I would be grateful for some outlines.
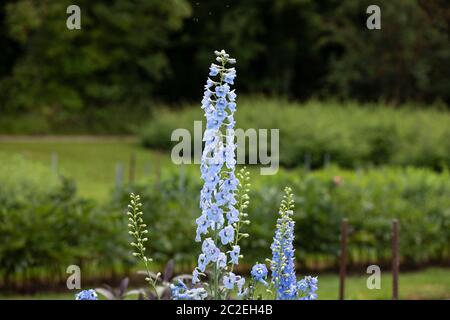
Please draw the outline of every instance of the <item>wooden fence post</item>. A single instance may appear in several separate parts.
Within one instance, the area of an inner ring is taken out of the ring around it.
[[[180,167],[179,174],[179,190],[182,194],[184,192],[185,184],[185,166],[184,164],[180,164],[179,167]]]
[[[398,287],[399,265],[399,222],[396,218],[392,222],[392,274],[393,278],[392,295],[392,299],[394,300],[398,300],[399,296],[398,295]]]
[[[348,220],[347,218],[343,218],[341,222],[341,242],[340,259],[340,263],[339,296],[339,300],[344,300],[345,292],[345,279],[346,275],[347,253],[347,247],[348,225]]]
[[[311,154],[307,153],[304,156],[304,167],[305,171],[309,172],[311,169],[311,165],[312,159]]]
[[[123,164],[119,162],[119,163],[116,164],[115,173],[115,183],[116,189],[118,189],[122,186],[123,182],[124,171]]]
[[[331,160],[330,154],[329,153],[325,153],[324,156],[323,162],[323,166],[324,168],[328,168],[330,164]]]
[[[58,153],[56,152],[52,152],[51,157],[51,167],[52,171],[56,174],[58,173],[58,159],[59,161]]]
[[[160,189],[161,177],[161,160],[160,153],[158,152],[156,153],[155,170],[156,168],[155,175],[156,175],[155,180],[155,185],[157,189]]]
[[[134,183],[136,166],[136,157],[134,153],[132,153],[130,157],[129,164],[129,171],[128,182],[131,186]]]
[[[144,176],[147,177],[151,176],[152,164],[150,160],[146,162],[144,169]]]

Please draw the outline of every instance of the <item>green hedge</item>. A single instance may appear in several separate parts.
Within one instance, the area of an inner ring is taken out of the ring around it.
[[[99,209],[94,202],[78,198],[75,193],[76,189],[72,181],[56,176],[50,169],[35,163],[31,163],[20,157],[13,157],[0,166],[0,278],[3,282],[41,278],[45,278],[52,283],[64,278],[66,267],[74,264],[83,267],[89,265],[113,269],[116,262],[126,263],[129,254],[123,224],[123,219],[119,212],[114,213]]]
[[[421,110],[406,106],[398,109],[368,105],[361,108],[357,104],[320,103],[312,101],[302,105],[281,100],[271,100],[259,98],[243,98],[238,103],[239,110],[236,114],[237,127],[245,129],[251,128],[260,129],[280,128],[280,161],[284,166],[291,167],[305,164],[305,158],[310,158],[310,164],[313,168],[322,167],[327,158],[339,165],[348,168],[371,164],[388,164],[424,166],[439,170],[444,166],[450,166],[450,114],[433,109]],[[169,149],[175,144],[170,141],[172,131],[177,128],[186,128],[193,132],[193,120],[204,120],[201,108],[197,106],[175,111],[159,111],[142,131],[142,145],[151,148]]]
[[[439,174],[426,169],[408,168],[386,168],[363,171],[351,171],[331,167],[327,169],[309,173],[298,171],[281,171],[275,176],[259,176],[254,179],[251,193],[249,239],[242,243],[242,252],[246,256],[244,265],[270,256],[269,248],[274,231],[278,208],[284,186],[291,186],[296,196],[296,208],[294,216],[296,223],[296,252],[298,261],[311,267],[330,267],[335,265],[338,255],[341,218],[348,217],[351,227],[349,246],[350,263],[354,265],[372,262],[386,262],[390,257],[391,240],[390,235],[391,222],[394,217],[400,219],[401,237],[401,255],[404,263],[417,266],[424,263],[448,261],[450,254],[448,244],[450,240],[450,176],[448,172]],[[195,219],[200,213],[198,201],[201,184],[197,171],[188,171],[181,174],[173,172],[165,174],[157,186],[154,182],[120,190],[115,206],[120,209],[127,204],[129,191],[141,193],[145,220],[150,229],[149,252],[161,263],[173,257],[186,265],[193,263],[199,251],[199,244],[194,242],[195,232]]]
[[[53,174],[48,168],[28,162],[22,158],[13,158],[0,167],[0,275],[1,281],[21,279],[25,281],[42,277],[53,283],[56,277],[64,277],[67,265],[95,266],[94,270],[122,270],[132,262],[129,250],[125,211],[131,190],[142,195],[145,222],[149,227],[149,253],[159,265],[174,257],[178,266],[186,270],[192,268],[200,249],[199,244],[194,242],[195,232],[195,219],[200,213],[198,197],[201,186],[197,166],[163,170],[160,181],[152,181],[116,190],[107,205],[100,206],[77,197],[72,183]],[[292,186],[295,195],[296,249],[297,260],[304,265],[317,268],[336,266],[339,249],[339,227],[341,218],[348,217],[351,227],[349,242],[349,260],[352,265],[386,262],[390,257],[390,225],[393,218],[400,220],[400,243],[402,263],[415,266],[427,263],[448,262],[450,257],[450,172],[437,173],[428,169],[408,168],[381,168],[356,171],[330,167],[324,170],[309,172],[298,170],[282,170],[275,176],[259,176],[252,173],[249,238],[242,242],[242,251],[245,256],[243,267],[270,256],[270,247],[283,186]],[[88,269],[82,269],[84,278]]]

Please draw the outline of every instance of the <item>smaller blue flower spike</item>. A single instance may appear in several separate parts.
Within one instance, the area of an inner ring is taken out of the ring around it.
[[[297,283],[294,258],[295,257],[293,245],[294,237],[294,229],[295,223],[291,216],[293,215],[294,203],[292,191],[290,188],[285,188],[285,194],[283,198],[279,212],[280,216],[277,220],[277,227],[271,248],[272,252],[271,268],[272,274],[272,282],[276,290],[276,298],[279,300],[313,300],[318,298],[315,292],[317,289],[317,278],[307,277]]]

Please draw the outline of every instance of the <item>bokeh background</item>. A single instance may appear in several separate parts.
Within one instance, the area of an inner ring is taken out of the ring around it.
[[[280,169],[276,176],[260,176],[258,166],[249,166],[252,177],[249,237],[243,244],[244,257],[240,272],[245,273],[254,262],[268,257],[282,187],[291,185],[296,197],[296,253],[299,275],[310,273],[320,275],[320,298],[337,299],[340,225],[342,218],[349,218],[349,276],[346,297],[356,299],[390,299],[391,219],[399,219],[401,264],[400,297],[406,299],[450,299],[450,52],[449,37],[450,9],[446,0],[351,1],[323,0],[192,1],[188,0],[95,1],[5,0],[0,3],[0,211],[0,298],[72,298],[74,294],[65,287],[67,265],[81,265],[83,288],[106,282],[115,285],[123,276],[130,276],[135,287],[143,281],[134,272],[139,269],[129,251],[125,209],[131,190],[142,194],[146,222],[150,228],[149,254],[155,258],[154,269],[158,270],[169,260],[174,258],[177,272],[190,272],[200,247],[194,241],[200,183],[198,165],[175,166],[170,159],[170,133],[177,128],[193,129],[193,120],[203,120],[200,102],[214,49],[224,49],[237,59],[236,89],[238,97],[237,128],[280,128]],[[383,278],[381,291],[366,288],[366,267],[371,264],[381,265]],[[381,30],[366,29],[367,7],[374,3],[381,8]],[[66,8],[73,3],[81,7],[81,30],[68,30]]]

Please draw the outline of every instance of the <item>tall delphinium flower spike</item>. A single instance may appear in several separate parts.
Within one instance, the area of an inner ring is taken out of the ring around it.
[[[292,190],[287,186],[284,191],[285,193],[282,200],[279,212],[280,217],[277,219],[275,235],[271,246],[272,254],[271,266],[272,276],[272,282],[276,291],[276,298],[280,300],[289,300],[296,299],[297,294],[296,279],[294,260],[294,250],[293,246],[294,234],[294,222],[291,217],[293,213],[294,205]]]
[[[239,215],[236,207],[237,201],[235,196],[239,182],[235,174],[235,167],[236,163],[235,154],[236,147],[234,129],[235,122],[234,115],[236,108],[236,93],[230,86],[234,84],[236,73],[235,68],[229,68],[227,64],[235,64],[235,59],[230,58],[226,51],[215,51],[217,64],[211,64],[208,78],[205,87],[202,103],[206,119],[206,128],[203,139],[205,144],[201,160],[201,176],[204,182],[200,197],[201,216],[197,220],[196,242],[202,241],[202,252],[199,256],[197,268],[193,271],[193,284],[200,282],[200,276],[204,275],[206,268],[212,267],[212,278],[209,285],[210,292],[215,300],[221,298],[221,288],[220,278],[228,272],[228,258],[224,247],[234,243],[238,235],[235,228]],[[232,274],[227,274],[227,287],[231,287],[230,281],[235,279]],[[237,247],[231,257],[236,263],[239,255]]]
[[[150,271],[149,264],[152,260],[145,255],[145,244],[149,239],[145,236],[148,232],[147,227],[142,218],[143,213],[141,210],[142,205],[140,202],[140,196],[132,193],[130,195],[130,203],[127,208],[129,209],[127,213],[129,222],[128,224],[129,230],[129,234],[135,239],[130,244],[134,249],[133,255],[142,261],[145,267],[146,275],[145,280],[149,283],[150,287],[154,292],[155,295],[159,300],[160,298],[156,285],[160,274],[158,273],[155,278]]]

